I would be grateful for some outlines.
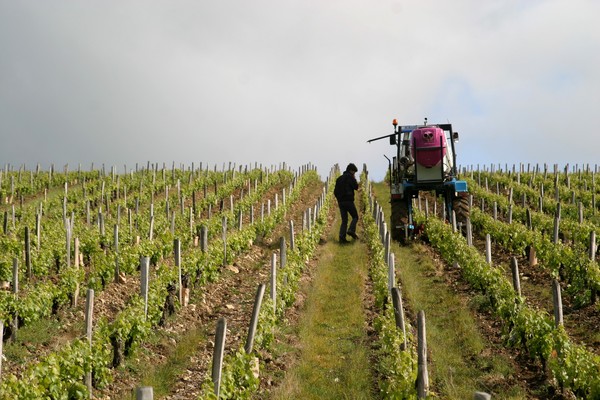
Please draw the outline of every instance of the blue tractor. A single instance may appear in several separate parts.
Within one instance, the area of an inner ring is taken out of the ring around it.
[[[455,214],[457,224],[464,224],[469,216],[468,190],[466,181],[457,179],[457,175],[455,144],[458,140],[458,133],[453,131],[451,124],[427,124],[427,118],[423,125],[398,125],[397,120],[393,119],[394,133],[369,140],[368,143],[388,137],[390,145],[396,145],[396,154],[391,161],[386,155],[389,165],[389,180],[391,209],[390,230],[392,238],[401,242],[405,242],[416,234],[412,216],[413,206],[413,199],[418,198],[420,192],[435,193],[435,198],[443,197],[446,213],[446,218],[450,221]]]

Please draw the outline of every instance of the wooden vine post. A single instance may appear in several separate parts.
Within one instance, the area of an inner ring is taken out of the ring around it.
[[[456,214],[454,210],[452,210],[451,219],[452,228],[452,232],[455,233],[457,232],[457,223]]]
[[[422,309],[418,314],[417,324],[418,336],[418,346],[417,344],[418,359],[417,394],[419,399],[424,399],[427,397],[429,389],[429,384],[427,364],[427,348],[426,337],[425,314]]]
[[[65,218],[65,233],[66,245],[65,249],[66,253],[66,267],[69,268],[71,264],[71,250],[70,246],[71,242],[71,233],[70,222],[69,218]]]
[[[120,279],[119,255],[119,229],[118,224],[115,224],[114,229],[114,242],[115,262],[114,279],[116,283],[119,283]]]
[[[283,237],[280,237],[280,267],[281,269],[285,268],[287,260],[286,244],[285,237],[281,236]]]
[[[19,288],[19,274],[18,261],[16,257],[13,260],[13,287],[12,291],[13,291],[14,298],[18,300]],[[18,319],[18,314],[16,311],[12,326],[12,330],[11,341],[15,341],[17,336],[17,332],[19,328]],[[3,341],[1,336],[0,341]]]
[[[472,226],[470,218],[467,218],[466,223],[467,241],[468,246],[473,246],[473,241]]]
[[[290,237],[290,250],[293,251],[295,247],[294,225],[294,221],[292,220],[289,221]]]
[[[214,392],[218,399],[220,392],[220,388],[222,369],[224,352],[224,348],[226,336],[226,328],[227,324],[225,318],[220,318],[217,323],[215,338],[215,344],[213,356],[212,373],[211,377],[214,385]]]
[[[388,266],[388,290],[390,290],[396,286],[395,275],[395,254],[391,251],[387,260]],[[388,236],[389,238],[389,233]]]
[[[207,252],[208,242],[208,230],[206,226],[202,224],[201,229],[200,242],[200,246],[202,253],[206,253]]]
[[[2,339],[4,335],[4,321],[2,320],[0,320],[0,381],[1,383],[2,373],[2,361],[4,357],[3,354],[3,341]]]
[[[536,250],[534,246],[529,246],[529,252],[528,257],[529,265],[532,266],[536,266],[538,263],[537,257]]]
[[[520,280],[518,263],[517,258],[513,256],[511,259],[511,267],[513,282],[513,287],[518,297],[521,297],[521,293]]]
[[[394,310],[394,314],[396,326],[398,328],[402,331],[403,337],[403,343],[400,350],[404,350],[407,348],[406,331],[404,316],[403,304],[400,290],[396,287],[391,288],[391,293]]]
[[[490,234],[486,234],[485,251],[486,249],[486,261],[491,267],[492,263],[491,246],[491,238]]]
[[[154,216],[153,203],[151,203],[150,207],[150,219],[149,236],[149,240],[151,241],[153,240],[154,222]]]
[[[40,250],[41,242],[41,211],[40,213],[36,213],[36,232],[37,242],[36,244],[38,252]]]
[[[252,352],[254,340],[258,324],[258,321],[263,298],[266,287],[265,284],[259,284],[256,294],[253,309],[250,325],[246,342],[245,347],[245,352],[248,354]]]
[[[563,325],[563,309],[562,304],[561,289],[558,280],[554,279],[552,283],[553,299],[554,308],[555,326]]]
[[[98,221],[99,231],[100,235],[104,236],[105,234],[105,227],[104,216],[101,210],[100,209],[98,216]]]
[[[175,265],[178,270],[178,290],[179,300],[180,304],[183,304],[183,291],[182,278],[181,255],[181,242],[179,238],[175,238],[174,241],[174,251]]]
[[[227,265],[227,217],[224,216],[222,220],[222,230],[223,250],[223,265]]]
[[[589,258],[591,261],[595,261],[596,247],[596,236],[595,231],[591,231],[590,233],[589,242]],[[591,300],[590,300],[592,304],[595,304],[597,297],[597,291],[595,287],[591,289]]]
[[[79,237],[74,238],[74,255],[75,259],[74,262],[74,266],[77,270],[80,267],[81,263],[80,242]]]
[[[136,390],[136,400],[152,400],[154,399],[153,394],[153,388],[149,386],[144,386],[142,387],[138,387]]]
[[[140,261],[141,263],[141,295],[144,300],[144,315],[147,319],[148,305],[148,295],[149,273],[149,263],[150,259],[146,256],[142,256]]]
[[[89,288],[87,292],[86,303],[86,314],[85,321],[86,331],[86,335],[91,351],[92,345],[93,321],[94,290]],[[88,388],[89,398],[92,398],[92,367],[86,375],[85,379],[87,388]]]
[[[390,232],[386,230],[386,231],[384,235],[384,259],[389,266],[389,258],[391,243],[391,237]]]
[[[270,293],[271,299],[273,303],[273,308],[275,312],[276,310],[276,282],[277,274],[276,261],[277,257],[276,253],[273,253],[271,259],[271,282]]]
[[[91,208],[90,202],[88,199],[86,202],[86,221],[87,225],[90,225],[91,223],[91,213],[90,206]]]
[[[24,235],[25,237],[25,263],[28,277],[31,278],[32,276],[31,249],[30,236],[29,227],[25,227]]]
[[[79,269],[80,265],[80,242],[78,237],[77,236],[74,240],[75,253],[73,254],[75,255],[74,266],[75,269]],[[80,284],[81,283],[77,282],[75,288],[72,299],[71,305],[72,307],[76,307],[78,303],[78,299],[80,290]]]
[[[195,246],[197,246],[197,239],[198,241],[197,235],[195,238],[194,235],[194,215],[193,210],[190,206],[189,213],[189,228],[190,236],[194,238]]]

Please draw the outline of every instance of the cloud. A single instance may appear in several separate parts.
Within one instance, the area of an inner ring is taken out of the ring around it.
[[[594,105],[598,103],[600,30],[594,22],[600,6],[592,0],[508,1],[381,1],[254,1],[226,0],[218,2],[172,1],[148,1],[58,2],[0,2],[0,132],[11,144],[0,148],[0,161],[16,164],[129,164],[147,162],[226,162],[300,165],[315,162],[323,176],[333,164],[366,163],[375,179],[383,177],[392,148],[381,142],[367,144],[365,140],[392,132],[391,119],[398,118],[402,123],[449,122],[462,134],[458,150],[460,164],[539,162],[595,162],[594,148],[599,142],[593,132],[599,121]]]

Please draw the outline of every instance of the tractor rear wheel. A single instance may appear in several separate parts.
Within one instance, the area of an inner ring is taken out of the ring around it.
[[[464,196],[458,196],[453,199],[452,209],[455,213],[457,226],[458,225],[462,224],[463,227],[466,226],[466,222],[470,215],[470,211],[468,201],[468,197]],[[465,231],[465,228],[462,229]]]
[[[391,201],[391,209],[390,230],[392,239],[400,242],[405,243],[408,238],[407,237],[405,227],[409,222],[409,214],[408,205],[405,199],[398,201]]]

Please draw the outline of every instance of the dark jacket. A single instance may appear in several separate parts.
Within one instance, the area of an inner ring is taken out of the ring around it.
[[[358,189],[358,183],[352,173],[346,170],[342,175],[337,178],[334,190],[334,194],[338,202],[350,201],[354,201],[354,191]]]

